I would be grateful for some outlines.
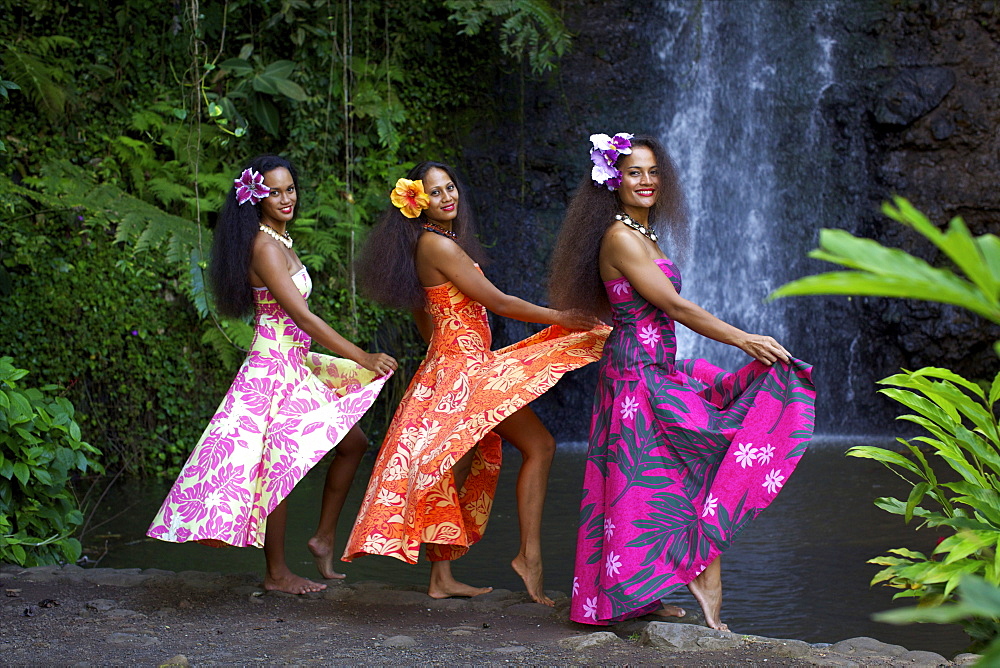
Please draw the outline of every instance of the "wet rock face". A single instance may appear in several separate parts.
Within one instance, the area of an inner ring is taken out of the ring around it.
[[[928,67],[903,71],[881,93],[875,111],[875,119],[880,125],[905,126],[920,118],[935,108],[954,87],[956,78],[952,69],[940,67]],[[954,133],[955,127],[949,119],[941,118],[934,129],[935,138],[944,139]]]
[[[995,187],[1000,175],[1000,91],[994,83],[1000,78],[1000,61],[996,57],[1000,39],[1000,16],[995,2],[970,1],[909,3],[900,8],[885,6],[867,24],[879,28],[877,37],[865,39],[881,49],[881,58],[847,73],[862,93],[866,82],[881,84],[876,94],[864,101],[870,111],[871,124],[859,123],[855,129],[865,134],[870,171],[869,190],[873,205],[893,193],[906,197],[940,227],[956,215],[963,218],[975,235],[1000,232],[1000,189]],[[919,302],[868,299],[861,325],[873,352],[911,368],[928,365],[946,366],[973,378],[991,378],[1000,369],[991,344],[1000,337],[1000,329],[963,309]],[[938,251],[913,232],[875,214],[864,217],[859,232],[915,254],[938,266],[951,266]]]

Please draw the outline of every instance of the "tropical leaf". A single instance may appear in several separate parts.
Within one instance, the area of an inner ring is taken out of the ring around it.
[[[810,253],[811,257],[847,267],[856,271],[826,273],[793,281],[772,292],[768,299],[796,295],[841,294],[909,298],[957,305],[979,314],[995,323],[1000,323],[1000,239],[990,234],[973,238],[961,218],[950,220],[947,231],[942,233],[904,199],[896,196],[891,204],[883,205],[883,212],[890,217],[912,227],[938,247],[970,280],[963,279],[947,268],[934,268],[924,261],[900,250],[888,248],[872,240],[856,238],[847,231],[825,229],[820,232],[820,248]]]
[[[620,474],[624,477],[626,482],[618,496],[612,502],[613,506],[633,487],[659,488],[668,486],[673,483],[670,477],[663,474],[663,460],[658,455],[655,441],[636,436],[650,434],[651,428],[641,407],[635,415],[635,429],[618,439],[609,459],[616,463]]]

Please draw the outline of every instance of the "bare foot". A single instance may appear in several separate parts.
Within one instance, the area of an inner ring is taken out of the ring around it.
[[[460,582],[453,577],[451,569],[451,561],[446,560],[442,561],[432,561],[428,594],[431,598],[440,599],[456,596],[461,597],[471,597],[487,593],[492,591],[492,587],[477,588]]]
[[[682,607],[663,604],[660,609],[649,613],[649,616],[652,616],[664,618],[680,618],[685,616],[686,612]]]
[[[722,595],[720,582],[716,587],[706,586],[700,576],[688,584],[689,589],[702,608],[707,626],[720,631],[729,631],[728,626],[721,622],[720,616]]]
[[[428,590],[428,594],[431,598],[440,599],[452,597],[472,597],[492,591],[493,587],[486,587],[478,588],[454,580],[446,585],[436,585],[432,582]]]
[[[525,583],[526,589],[533,601],[547,606],[554,607],[554,601],[545,594],[543,584],[543,571],[540,559],[531,565],[525,556],[519,553],[511,563],[512,567]]]
[[[316,567],[321,576],[326,579],[344,579],[347,575],[336,572],[333,567],[334,563],[333,541],[325,541],[314,535],[307,543],[308,549],[312,553]]]
[[[264,589],[270,591],[280,591],[292,594],[302,594],[321,591],[327,588],[326,584],[317,583],[289,572],[283,575],[278,577],[265,576]]]

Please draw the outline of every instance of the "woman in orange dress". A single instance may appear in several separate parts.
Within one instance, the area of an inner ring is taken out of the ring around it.
[[[380,554],[416,564],[422,542],[432,566],[428,592],[431,597],[474,596],[491,590],[459,583],[452,575],[450,563],[483,536],[494,497],[501,460],[501,437],[513,444],[523,456],[516,491],[521,539],[519,553],[511,562],[533,600],[548,605],[554,604],[544,593],[540,538],[542,512],[555,441],[527,404],[553,386],[564,373],[599,359],[609,328],[591,316],[545,308],[503,293],[484,276],[477,263],[484,255],[473,233],[471,211],[452,168],[440,163],[423,162],[397,183],[392,195],[394,205],[369,235],[359,268],[362,287],[370,297],[384,304],[411,309],[429,348],[390,425],[343,558],[346,562],[363,554]],[[509,347],[492,352],[487,309],[503,317],[554,325]]]

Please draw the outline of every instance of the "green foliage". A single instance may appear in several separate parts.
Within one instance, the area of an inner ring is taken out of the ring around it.
[[[930,607],[922,607],[899,609],[875,614],[874,619],[885,623],[904,624],[915,622],[942,623],[952,623],[973,620],[991,620],[995,623],[1000,617],[1000,589],[975,575],[968,575],[958,587],[959,603]],[[986,667],[1000,664],[1000,638],[996,638],[982,650],[982,655],[975,665]]]
[[[908,549],[890,550],[891,556],[878,557],[868,562],[885,567],[872,578],[872,584],[882,583],[901,590],[895,597],[917,597],[921,605],[935,605],[951,599],[956,588],[967,574],[976,574],[995,586],[1000,584],[1000,564],[998,560],[1000,537],[1000,434],[992,406],[1000,395],[1000,374],[996,378],[988,395],[980,386],[944,369],[925,368],[918,371],[897,374],[879,382],[894,387],[880,391],[913,411],[899,418],[922,426],[930,435],[900,441],[907,450],[902,452],[867,446],[852,448],[847,455],[879,461],[909,483],[912,489],[906,499],[886,497],[876,499],[875,504],[888,512],[902,516],[907,523],[916,517],[922,526],[943,528],[952,532],[928,555]],[[944,464],[957,475],[958,481],[943,481],[921,448],[929,448],[939,464]],[[967,630],[975,640],[986,640],[996,635],[1000,626],[983,627],[975,620]]]
[[[870,446],[852,448],[847,455],[879,461],[911,486],[906,500],[886,496],[875,500],[877,507],[903,517],[906,523],[917,517],[918,527],[933,527],[947,534],[929,555],[901,547],[868,562],[885,567],[871,580],[900,590],[893,598],[916,597],[920,607],[914,612],[886,613],[883,619],[899,620],[948,616],[944,613],[919,612],[954,599],[958,587],[982,593],[982,587],[994,587],[992,597],[1000,601],[1000,510],[1000,431],[994,407],[1000,396],[1000,373],[986,390],[978,384],[946,369],[928,367],[911,372],[904,370],[879,382],[892,387],[879,391],[912,411],[898,418],[920,426],[927,434],[908,440],[898,439],[905,449],[901,452]],[[882,206],[887,216],[914,229],[934,244],[965,277],[948,268],[937,268],[898,249],[887,248],[872,240],[859,239],[842,230],[821,230],[821,247],[809,256],[845,266],[853,271],[827,273],[794,281],[776,290],[770,297],[815,294],[847,294],[910,298],[956,304],[1000,324],[1000,239],[991,234],[973,238],[961,218],[954,218],[943,233],[902,197]],[[952,617],[948,621],[959,621],[978,647],[1000,636],[997,606],[989,613]],[[958,477],[942,480],[934,464]],[[1000,652],[995,644],[990,652]]]
[[[157,253],[128,254],[115,243],[112,224],[104,211],[81,207],[55,211],[31,206],[33,200],[12,196],[0,179],[0,196],[15,209],[0,220],[0,336],[19,364],[31,369],[40,382],[62,385],[79,412],[77,418],[89,441],[101,444],[106,467],[126,467],[134,471],[176,471],[215,408],[236,367],[223,367],[214,352],[200,343],[203,323],[182,292],[185,277]],[[47,203],[65,201],[60,197],[37,191],[32,195]]]
[[[63,561],[75,562],[81,554],[81,543],[72,535],[83,522],[83,516],[70,489],[73,476],[89,473],[102,473],[103,469],[96,459],[101,451],[82,440],[80,427],[75,420],[73,404],[62,396],[54,396],[58,386],[19,387],[18,383],[29,371],[13,367],[11,357],[0,357],[0,560],[26,566],[53,564]]]
[[[94,3],[83,0],[0,0],[7,31],[0,40],[0,127],[4,128],[0,183],[0,331],[18,360],[45,382],[65,385],[89,440],[101,444],[106,465],[144,472],[173,472],[178,468],[220,399],[253,334],[247,323],[215,318],[204,278],[214,219],[238,169],[251,155],[274,151],[297,161],[302,179],[294,246],[314,277],[310,308],[360,346],[389,351],[406,364],[421,357],[424,349],[407,318],[363,301],[354,284],[353,260],[369,225],[386,205],[390,185],[418,159],[455,159],[459,142],[494,96],[495,42],[471,36],[496,20],[503,52],[542,71],[566,48],[568,38],[557,15],[542,1],[461,3],[452,9],[428,0],[408,4],[404,22],[391,4],[265,0]],[[388,393],[401,393],[409,376],[401,369]],[[69,323],[72,336],[56,337]]]
[[[59,35],[28,37],[16,41],[0,40],[0,51],[3,69],[22,87],[28,99],[50,120],[54,120],[66,111],[66,103],[72,92],[69,60],[58,55],[64,50],[78,47],[77,42],[69,37]]]
[[[499,23],[500,42],[502,53],[520,60],[526,57],[536,75],[552,69],[555,63],[569,48],[571,38],[560,17],[545,0],[446,0],[445,6],[453,12],[449,18],[462,25],[462,34],[477,35],[491,19]]]
[[[946,268],[934,268],[924,261],[898,249],[887,248],[872,240],[857,238],[843,230],[821,230],[820,248],[811,252],[810,257],[842,265],[854,271],[824,273],[790,282],[772,293],[770,298],[798,295],[838,294],[912,298],[961,306],[996,323],[1000,323],[1000,238],[992,234],[973,237],[960,216],[951,220],[946,231],[942,232],[902,197],[895,197],[893,204],[885,203],[882,210],[887,216],[914,229],[931,242],[964,274],[965,279]]]
[[[224,127],[231,122],[235,128],[232,132],[237,138],[245,134],[249,124],[237,108],[236,101],[245,101],[258,124],[271,135],[277,137],[280,130],[280,113],[272,98],[283,96],[291,100],[302,102],[308,98],[304,89],[289,78],[298,64],[288,60],[277,60],[265,66],[256,57],[253,62],[247,60],[252,48],[248,43],[239,57],[229,59],[219,64],[220,74],[213,82],[226,80],[230,83],[225,95],[206,90],[209,116],[215,119],[218,124]],[[215,67],[210,64],[205,68],[211,70]]]

